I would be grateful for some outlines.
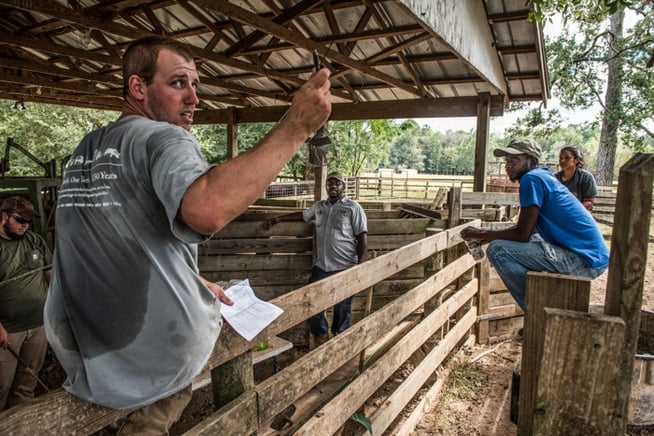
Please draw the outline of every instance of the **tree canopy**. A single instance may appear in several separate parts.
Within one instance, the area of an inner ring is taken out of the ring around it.
[[[654,4],[648,0],[635,1],[617,0],[536,0],[535,19],[543,20],[545,26],[552,22],[555,15],[560,13],[563,20],[562,32],[555,37],[546,41],[548,65],[554,95],[560,99],[561,107],[569,109],[585,109],[597,104],[602,108],[601,115],[597,121],[602,133],[599,139],[597,170],[599,182],[606,185],[611,182],[615,172],[615,156],[619,141],[635,151],[646,151],[654,149],[654,20]],[[559,124],[556,113],[547,114],[538,109],[532,111],[524,120],[543,136],[551,134]],[[625,10],[629,15],[629,26],[624,26]]]

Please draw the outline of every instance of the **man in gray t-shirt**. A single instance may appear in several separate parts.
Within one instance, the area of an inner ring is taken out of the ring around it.
[[[334,172],[327,175],[326,184],[328,199],[319,201],[303,211],[295,212],[270,219],[264,222],[264,228],[268,229],[282,221],[306,221],[315,220],[315,247],[313,267],[309,283],[323,279],[367,260],[367,221],[365,213],[360,204],[345,195],[345,179],[340,173]],[[351,326],[351,307],[353,296],[333,306],[333,316],[331,330],[333,335],[340,333]],[[323,311],[309,318],[310,329],[317,345],[329,340],[329,327]]]
[[[200,277],[197,264],[197,244],[210,237],[253,203],[311,134],[324,124],[330,112],[328,70],[318,71],[296,94],[285,118],[254,148],[218,166],[207,165],[190,130],[198,100],[199,76],[190,50],[182,43],[153,36],[132,43],[123,56],[124,106],[119,120],[86,136],[73,153],[64,174],[57,204],[53,277],[45,307],[44,322],[48,339],[67,374],[63,389],[87,401],[119,409],[145,407],[131,414],[121,432],[136,434],[145,429],[153,433],[166,434],[191,398],[191,382],[201,371],[213,349],[221,327],[219,301],[232,304],[220,287]]]

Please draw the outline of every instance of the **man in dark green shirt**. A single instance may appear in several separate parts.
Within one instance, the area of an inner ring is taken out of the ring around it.
[[[47,341],[43,326],[43,310],[51,273],[50,269],[52,255],[43,238],[29,229],[31,219],[37,214],[31,203],[22,197],[15,196],[5,199],[0,208],[1,212],[0,223],[0,411],[33,398],[37,380],[33,374],[38,374],[44,360],[47,347]],[[14,354],[20,357],[20,363]]]

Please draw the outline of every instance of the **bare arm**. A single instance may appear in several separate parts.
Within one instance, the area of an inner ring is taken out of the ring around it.
[[[368,233],[364,232],[356,236],[357,240],[357,249],[358,263],[360,264],[367,260],[367,234]]]
[[[521,209],[516,226],[508,229],[498,230],[483,230],[472,227],[467,227],[461,231],[461,237],[465,240],[478,240],[483,244],[498,239],[525,242],[529,240],[535,226],[539,213],[539,208],[533,205]]]
[[[269,219],[263,222],[264,229],[268,230],[274,225],[278,224],[279,222],[286,221],[303,221],[303,211],[298,211],[294,212]]]
[[[587,210],[592,211],[595,199],[594,197],[592,198],[584,198],[582,202],[582,203]]]
[[[194,182],[187,190],[183,198],[178,217],[181,221],[200,234],[211,234],[217,232],[254,202],[289,160],[300,148],[308,137],[326,122],[331,111],[330,94],[329,71],[324,67],[314,75],[296,94],[286,116],[257,146],[214,168]]]

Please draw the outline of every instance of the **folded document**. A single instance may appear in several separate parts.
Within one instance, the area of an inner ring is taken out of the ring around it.
[[[283,313],[283,309],[268,302],[262,300],[257,297],[249,284],[249,280],[246,279],[231,286],[225,290],[226,295],[235,303],[231,306],[221,303],[221,313],[224,319],[231,325],[233,329],[247,340],[250,341],[266,327]]]

